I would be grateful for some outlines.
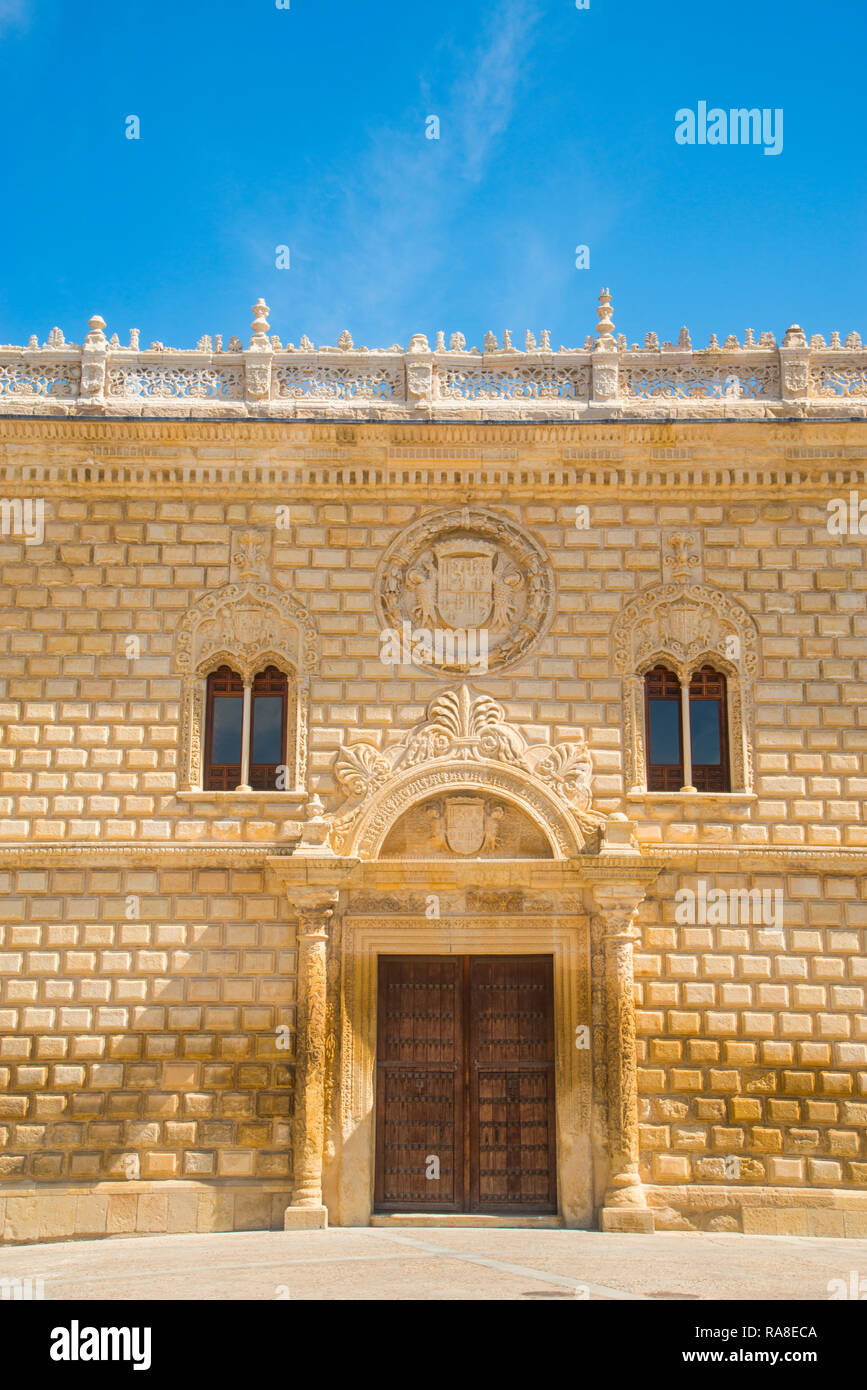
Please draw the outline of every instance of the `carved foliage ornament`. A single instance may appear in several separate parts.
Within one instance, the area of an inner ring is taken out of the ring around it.
[[[290,594],[254,580],[228,585],[201,598],[188,611],[179,625],[176,649],[177,667],[185,674],[199,673],[204,667],[223,657],[243,678],[252,675],[264,653],[277,658],[279,664],[288,664],[293,670],[309,672],[316,668],[318,657],[318,638],[313,620],[303,605]]]
[[[699,541],[694,533],[679,531],[672,531],[663,534],[662,556],[663,572],[667,580],[679,580],[688,578],[694,581],[701,579],[701,554]]]
[[[504,708],[489,696],[464,684],[435,696],[427,708],[426,718],[394,746],[383,751],[368,742],[355,743],[340,750],[335,771],[348,799],[333,820],[332,846],[343,847],[355,822],[375,793],[408,770],[433,764],[501,763],[524,775],[528,786],[541,784],[565,805],[582,830],[591,834],[606,817],[592,809],[592,761],[583,737],[556,745],[530,745],[520,729],[506,721]]]
[[[379,568],[375,587],[377,614],[382,627],[400,633],[420,629],[423,633],[468,634],[473,630],[486,632],[486,670],[499,670],[521,658],[545,631],[553,613],[553,573],[538,545],[511,521],[488,512],[468,507],[428,515],[399,535],[386,552]],[[472,657],[480,645],[466,640],[462,648],[447,640],[440,648],[443,657],[430,660],[430,647],[413,656],[413,662],[428,671],[462,673],[479,667]]]

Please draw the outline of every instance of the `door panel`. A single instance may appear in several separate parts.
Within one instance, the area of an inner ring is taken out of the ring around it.
[[[375,1203],[382,1210],[463,1210],[464,1190],[462,960],[456,957],[382,957],[379,961],[377,1077],[377,1138]]]
[[[556,1212],[553,1019],[553,963],[551,957],[414,957],[379,958],[375,1206],[382,1211],[417,1210],[531,1214]]]
[[[476,957],[470,962],[469,1099],[470,1131],[471,1211],[523,1210],[529,1214],[556,1212],[552,958],[548,957]]]

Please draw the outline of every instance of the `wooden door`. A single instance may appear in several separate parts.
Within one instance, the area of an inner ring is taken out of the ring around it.
[[[523,1212],[533,1214],[556,1213],[553,1005],[552,957],[481,957],[470,960],[469,996],[469,1029],[470,1211],[480,1212]]]
[[[539,1214],[556,1212],[553,1020],[553,964],[550,956],[410,957],[379,957],[375,1201],[376,1210]]]
[[[395,1211],[430,1210],[453,1212],[463,1211],[464,1191],[464,1068],[463,971],[461,957],[380,957],[378,986],[377,1115],[375,1202],[378,1209]]]

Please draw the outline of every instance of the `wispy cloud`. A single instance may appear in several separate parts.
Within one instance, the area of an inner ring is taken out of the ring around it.
[[[25,28],[29,18],[29,0],[0,0],[0,37],[8,29],[16,28],[20,29]]]
[[[451,105],[458,135],[464,147],[466,160],[465,176],[473,181],[481,178],[488,157],[497,137],[505,131],[512,117],[518,86],[531,41],[531,33],[535,20],[523,0],[508,0],[501,8],[493,12],[487,39],[475,55],[475,71],[471,73],[469,83],[463,82],[453,92]]]
[[[297,306],[300,281],[305,282],[304,299],[317,305],[320,331],[335,332],[337,323],[328,324],[334,313],[383,316],[396,323],[409,290],[434,273],[451,253],[448,228],[484,179],[514,115],[528,61],[536,19],[527,0],[506,0],[492,11],[476,47],[449,56],[452,70],[445,92],[433,80],[421,83],[417,108],[407,112],[400,124],[370,130],[366,147],[350,168],[316,176],[316,197],[307,199],[304,216],[292,219],[293,267],[299,271],[298,283],[286,285],[286,300]],[[259,208],[255,228],[247,227],[247,242],[267,264],[271,239],[262,237],[263,208]],[[426,139],[425,120],[432,114],[440,119],[440,140]],[[274,226],[286,225],[285,212],[274,207]]]

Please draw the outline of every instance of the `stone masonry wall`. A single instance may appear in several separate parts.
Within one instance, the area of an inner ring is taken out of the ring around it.
[[[557,578],[557,611],[548,635],[518,667],[476,678],[532,736],[562,738],[583,728],[594,759],[596,800],[602,810],[626,809],[647,844],[726,843],[850,848],[867,844],[867,782],[862,765],[867,738],[865,652],[867,574],[860,568],[861,546],[826,533],[824,502],[590,503],[590,529],[576,529],[566,499],[560,505],[495,505],[529,529],[548,554]],[[181,684],[173,665],[174,631],[185,610],[202,592],[228,582],[231,526],[274,524],[272,503],[82,497],[78,500],[47,499],[46,542],[37,548],[10,536],[0,538],[0,842],[71,839],[155,843],[271,839],[282,812],[250,803],[190,802],[176,795]],[[758,623],[762,666],[755,692],[754,749],[757,801],[695,810],[660,802],[624,803],[621,682],[612,669],[611,625],[624,604],[644,586],[661,582],[660,528],[689,524],[703,536],[705,582],[738,598]],[[389,740],[421,718],[426,704],[449,680],[382,665],[372,591],[378,558],[400,528],[422,514],[424,503],[321,502],[293,505],[291,532],[275,531],[274,581],[300,598],[315,615],[324,655],[311,687],[311,783],[332,810],[341,799],[333,779],[334,756],[348,731]],[[125,656],[124,640],[132,634],[142,639],[139,658]]]
[[[293,1057],[281,1047],[280,1026],[295,1027],[296,923],[287,920],[285,898],[267,886],[262,868],[65,868],[0,871],[0,1188],[18,1182],[90,1182],[179,1179],[286,1180],[291,1176],[290,1124]]]
[[[864,879],[841,873],[737,873],[699,868],[662,874],[641,909],[642,946],[635,957],[643,1177],[652,1184],[716,1184],[724,1206],[725,1190],[745,1184],[847,1188],[867,1183],[867,955],[864,948],[867,890]],[[699,878],[716,889],[762,888],[782,891],[783,926],[747,925],[688,925],[675,922],[677,888],[695,888]],[[860,1230],[867,1232],[867,1209]]]
[[[764,466],[784,469],[784,449],[830,448],[844,458],[849,426],[812,424],[713,426],[665,426],[652,446],[647,424],[601,423],[579,437],[578,426],[527,426],[528,445],[503,446],[505,483],[482,485],[480,467],[457,461],[447,487],[417,481],[364,487],[347,448],[329,435],[319,453],[345,456],[339,485],[275,466],[268,485],[172,482],[181,466],[240,459],[231,426],[145,422],[128,428],[166,431],[165,443],[104,442],[126,424],[82,421],[14,424],[59,432],[55,443],[0,440],[6,495],[45,497],[44,545],[0,533],[0,1231],[13,1240],[91,1230],[218,1229],[279,1222],[291,1180],[292,1054],[278,1048],[278,1028],[295,1025],[295,923],[260,860],[244,868],[240,851],[268,852],[297,833],[300,810],[248,797],[179,795],[181,680],[174,662],[177,625],[196,598],[229,582],[233,529],[273,526],[273,582],[305,603],[320,632],[322,663],[310,682],[310,785],[331,813],[343,798],[333,773],[340,745],[361,736],[387,746],[423,717],[428,702],[454,679],[382,665],[374,595],[377,567],[389,543],[423,513],[471,503],[513,519],[533,536],[555,571],[556,603],[550,630],[517,666],[472,678],[533,741],[564,741],[582,729],[593,757],[595,807],[629,815],[641,847],[667,864],[643,906],[636,969],[643,1177],[685,1210],[684,1187],[744,1192],[752,1188],[850,1189],[867,1235],[867,951],[867,887],[861,861],[867,842],[867,585],[862,536],[829,535],[826,503],[849,482],[766,486]],[[759,658],[752,729],[754,797],[627,796],[622,682],[613,665],[612,624],[639,591],[665,582],[664,535],[674,527],[696,533],[702,582],[739,601],[757,625]],[[679,925],[674,892],[701,879],[714,886],[781,888],[785,907],[781,934],[760,925]],[[74,487],[58,475],[30,484],[25,466],[52,471],[74,448],[128,459],[139,480],[128,488],[84,466]],[[33,1214],[26,1191],[35,1183],[105,1188],[83,1216]],[[423,443],[394,426],[395,456],[432,458],[438,435]],[[719,485],[691,486],[688,457],[693,446],[711,459]],[[641,483],[644,452],[667,468],[671,452],[672,488]],[[189,867],[183,851],[224,850],[219,867]],[[636,465],[629,487],[612,484],[621,445]],[[581,451],[603,459],[583,489]],[[289,530],[274,526],[278,505],[290,504]],[[146,481],[163,459],[169,482]],[[508,487],[508,457],[525,482]],[[127,637],[140,637],[141,655],[126,655]],[[589,509],[587,529],[575,525],[579,505]],[[731,482],[749,464],[754,484]]]

